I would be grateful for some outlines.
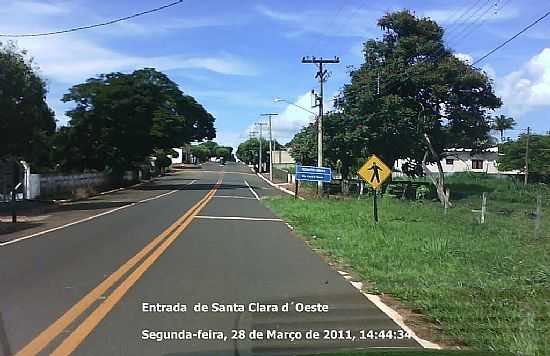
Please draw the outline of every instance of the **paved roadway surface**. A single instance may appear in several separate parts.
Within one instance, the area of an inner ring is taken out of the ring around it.
[[[328,329],[350,330],[357,335],[358,330],[401,330],[396,324],[316,255],[256,198],[280,193],[252,174],[245,165],[229,164],[224,167],[209,163],[200,170],[188,170],[158,179],[153,183],[113,194],[123,194],[129,207],[48,233],[0,246],[0,354],[8,348],[18,355],[46,354],[105,355],[216,355],[287,354],[333,350],[366,346],[375,347],[420,348],[414,339],[392,340],[294,340],[249,340],[231,340],[232,329],[255,330],[303,331]],[[193,312],[192,307],[196,302],[208,305],[215,302],[227,304],[256,302],[280,305],[286,302],[323,303],[329,305],[329,313],[299,313],[291,312],[251,313]],[[204,330],[222,331],[229,338],[225,341],[209,340],[171,340],[162,342],[142,339],[143,330],[159,331]],[[179,302],[188,306],[187,313],[143,313],[143,302],[173,304]]]

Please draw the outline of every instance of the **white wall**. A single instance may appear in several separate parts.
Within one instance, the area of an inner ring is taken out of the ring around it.
[[[497,161],[499,155],[497,146],[480,153],[472,154],[470,149],[450,149],[446,151],[446,157],[441,160],[441,164],[444,172],[450,174],[462,172],[468,172],[494,174],[519,174],[519,171],[499,171]],[[427,165],[428,170],[433,173],[438,172],[437,164],[432,163]],[[405,160],[398,160],[395,164],[396,170],[401,171],[402,166],[405,162]],[[475,160],[482,161],[482,165],[481,168],[477,168],[474,164]],[[452,162],[448,162],[447,160],[452,160]]]
[[[291,164],[295,163],[295,161],[290,155],[288,151],[284,150],[275,150],[272,152],[273,156],[273,164]]]
[[[174,148],[172,149],[179,153],[177,158],[175,158],[170,156],[171,160],[172,160],[172,164],[179,164],[183,163],[183,152],[182,148]]]

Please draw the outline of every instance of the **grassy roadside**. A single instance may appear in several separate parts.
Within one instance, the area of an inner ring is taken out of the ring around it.
[[[530,216],[532,192],[516,193],[506,192],[509,183],[469,182],[469,186],[460,188],[465,193],[445,218],[437,202],[406,202],[387,197],[380,200],[381,224],[373,225],[371,200],[295,200],[287,197],[269,199],[265,202],[275,213],[289,222],[314,247],[322,250],[335,261],[349,265],[368,283],[371,292],[377,291],[389,294],[403,302],[410,309],[419,311],[441,326],[444,333],[437,335],[439,341],[468,345],[479,350],[493,350],[528,355],[547,355],[550,351],[550,218],[543,217],[540,240],[533,240],[533,221]],[[480,200],[476,188],[485,191],[489,186],[490,192],[488,223],[480,226],[471,210]],[[460,185],[466,182],[453,182],[456,193]]]

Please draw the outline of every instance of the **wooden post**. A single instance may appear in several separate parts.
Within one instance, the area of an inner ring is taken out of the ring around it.
[[[487,193],[485,192],[483,192],[482,197],[482,201],[481,216],[480,220],[481,224],[484,224],[486,219],[486,211],[487,197]]]
[[[298,186],[299,182],[296,178],[295,180],[295,191],[294,198],[297,199],[298,197]]]
[[[540,225],[542,217],[542,195],[540,192],[537,198],[537,206],[536,210],[535,227],[534,235],[535,239],[539,239],[540,235]]]

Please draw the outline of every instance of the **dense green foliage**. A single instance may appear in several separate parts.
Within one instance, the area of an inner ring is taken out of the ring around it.
[[[217,143],[213,141],[207,141],[191,147],[191,152],[193,156],[197,158],[199,162],[203,162],[208,160],[214,157],[222,158],[226,161],[233,161],[233,148],[230,146],[221,146]]]
[[[259,160],[260,140],[257,138],[251,138],[244,142],[239,145],[236,153],[237,157],[242,161],[247,164],[251,164],[258,165]],[[262,162],[269,163],[269,141],[263,138],[262,138],[261,142],[262,148]],[[272,150],[279,150],[284,147],[275,140],[274,139]]]
[[[32,60],[27,59],[25,52],[21,52],[12,44],[4,46],[0,42],[0,142],[0,157],[9,156],[25,160],[30,163],[34,171],[38,171],[50,163],[50,150],[52,137],[55,131],[56,125],[53,112],[46,103],[45,99],[47,91],[46,84],[37,73],[37,69],[33,67]]]
[[[550,135],[531,135],[529,139],[529,158],[528,162],[529,170],[529,174],[536,176],[550,176]],[[525,171],[525,160],[527,145],[527,134],[522,134],[517,140],[501,144],[499,149],[502,154],[498,159],[499,169],[504,170],[514,170]]]
[[[455,57],[443,42],[443,29],[435,22],[427,18],[418,18],[409,11],[401,11],[387,14],[378,21],[384,37],[380,40],[370,39],[364,45],[365,63],[351,73],[351,82],[343,88],[343,98],[338,105],[338,112],[324,117],[323,126],[326,130],[324,137],[324,154],[329,164],[333,166],[338,158],[344,163],[343,172],[354,165],[354,159],[364,159],[372,153],[378,153],[390,166],[399,158],[412,160],[407,173],[421,174],[421,162],[428,149],[426,134],[430,139],[437,155],[442,155],[444,148],[461,147],[480,149],[490,145],[490,113],[501,105],[500,99],[495,96],[493,86],[486,74]],[[311,144],[313,135],[314,131],[310,126],[302,131],[292,147],[297,159],[303,159],[306,149],[298,149],[298,144]],[[438,161],[437,157],[429,154],[428,161]]]
[[[550,189],[544,185],[523,187],[518,181],[487,176],[451,176],[448,181],[452,192],[460,192],[461,196],[455,198],[454,208],[445,216],[436,202],[409,202],[387,197],[380,198],[380,223],[373,224],[372,199],[333,200],[321,199],[301,201],[290,198],[277,198],[267,201],[268,205],[305,237],[312,246],[325,252],[330,259],[357,272],[366,283],[366,290],[371,293],[383,292],[397,298],[411,309],[424,315],[436,325],[435,341],[469,346],[477,350],[495,350],[524,355],[546,355],[550,347],[550,306],[547,299],[550,294],[550,266],[548,258],[550,247],[550,219],[547,212],[550,205]],[[537,194],[542,194],[544,203],[539,240],[534,239],[534,213]],[[471,211],[481,209],[481,192],[488,192],[488,212],[485,225],[479,224],[479,214]]]
[[[129,74],[115,73],[101,75],[97,78],[88,79],[85,83],[73,86],[64,97],[62,101],[75,103],[76,107],[66,113],[71,118],[69,126],[60,130],[56,143],[57,159],[65,170],[110,170],[117,173],[140,164],[148,157],[162,150],[167,150],[197,140],[210,139],[215,136],[214,119],[195,99],[183,93],[166,75],[151,68],[146,68]]]

